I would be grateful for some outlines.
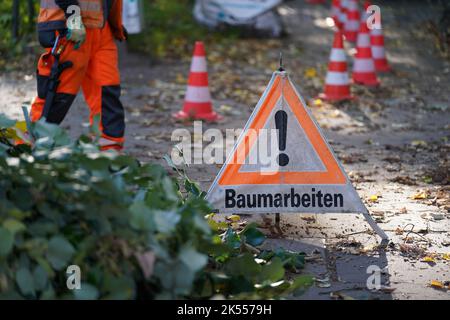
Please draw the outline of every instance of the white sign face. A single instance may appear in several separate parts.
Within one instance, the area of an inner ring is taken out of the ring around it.
[[[127,30],[128,34],[137,34],[141,32],[142,28],[140,8],[140,0],[123,0],[123,9],[122,16],[123,24]]]
[[[281,213],[285,212],[306,213],[365,213],[367,210],[352,185],[317,124],[288,76],[285,72],[275,72],[269,84],[247,123],[233,150],[209,190],[206,198],[220,213]]]

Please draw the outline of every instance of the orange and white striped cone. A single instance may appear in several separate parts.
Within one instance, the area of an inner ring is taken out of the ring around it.
[[[351,99],[355,98],[350,94],[350,83],[347,68],[347,62],[343,44],[343,33],[338,29],[335,33],[333,45],[330,56],[327,75],[326,76],[324,92],[319,95],[319,98],[329,101],[338,101]]]
[[[363,9],[361,13],[361,22],[365,21],[366,23],[369,17],[369,13],[367,12],[367,8],[371,5],[370,1],[365,1],[363,5]]]
[[[358,4],[357,0],[348,0],[347,9],[347,20],[345,21],[344,28],[344,32],[345,38],[347,41],[354,42],[357,40],[358,31],[360,22],[360,13],[358,9]]]
[[[202,41],[197,41],[195,44],[194,52],[191,64],[190,71],[184,103],[182,110],[172,115],[177,119],[194,119],[210,121],[215,121],[220,119],[219,115],[213,111],[212,103],[208,85],[208,79],[207,66],[204,45]]]
[[[341,27],[341,29],[342,31],[344,27],[347,20],[347,13],[349,0],[341,0],[340,5],[340,10],[339,19]]]
[[[331,16],[334,21],[335,26],[340,29],[344,26],[343,25],[340,20],[341,9],[340,4],[341,6],[341,0],[332,0],[331,12]]]
[[[379,24],[375,24],[370,31],[372,53],[376,71],[381,72],[387,72],[391,70],[386,57],[384,42],[384,37],[381,22]]]
[[[357,39],[356,49],[357,51],[354,58],[353,72],[353,76],[352,76],[354,83],[360,84],[368,86],[375,86],[380,85],[375,71],[375,67],[371,49],[370,36],[369,30],[366,22],[361,22],[359,31]]]

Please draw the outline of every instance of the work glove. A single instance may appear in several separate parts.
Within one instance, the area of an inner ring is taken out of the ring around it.
[[[125,39],[123,40],[128,40],[129,35],[127,29],[126,30],[125,26],[122,25],[123,32]]]
[[[66,37],[69,40],[75,43],[75,49],[78,49],[85,40],[86,36],[86,30],[84,25],[82,21],[82,17],[79,15],[71,15],[67,20],[67,29],[68,29]]]

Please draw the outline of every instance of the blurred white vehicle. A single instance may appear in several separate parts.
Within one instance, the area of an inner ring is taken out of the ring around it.
[[[123,24],[129,34],[139,34],[142,30],[142,15],[143,9],[141,0],[124,0],[123,5],[122,18]]]
[[[278,37],[282,35],[283,31],[283,27],[281,19],[276,10],[277,6],[281,4],[283,0],[196,0],[194,8],[194,17],[200,23],[212,28],[216,28],[225,25],[235,26],[249,28],[272,37]]]

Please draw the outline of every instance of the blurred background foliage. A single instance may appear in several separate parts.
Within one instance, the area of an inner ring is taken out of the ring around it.
[[[7,67],[5,62],[15,62],[26,53],[30,53],[34,52],[37,45],[35,30],[36,28],[36,24],[35,20],[39,9],[39,0],[1,0],[0,5],[0,68]]]
[[[195,41],[200,39],[207,42],[216,42],[229,41],[235,39],[240,34],[237,29],[231,28],[217,32],[213,32],[207,28],[200,25],[196,22],[192,14],[194,0],[152,0],[150,1],[143,1],[144,14],[143,16],[144,30],[141,34],[135,35],[131,35],[128,42],[129,48],[134,51],[149,53],[158,58],[165,57],[179,57],[191,54],[190,49]]]

